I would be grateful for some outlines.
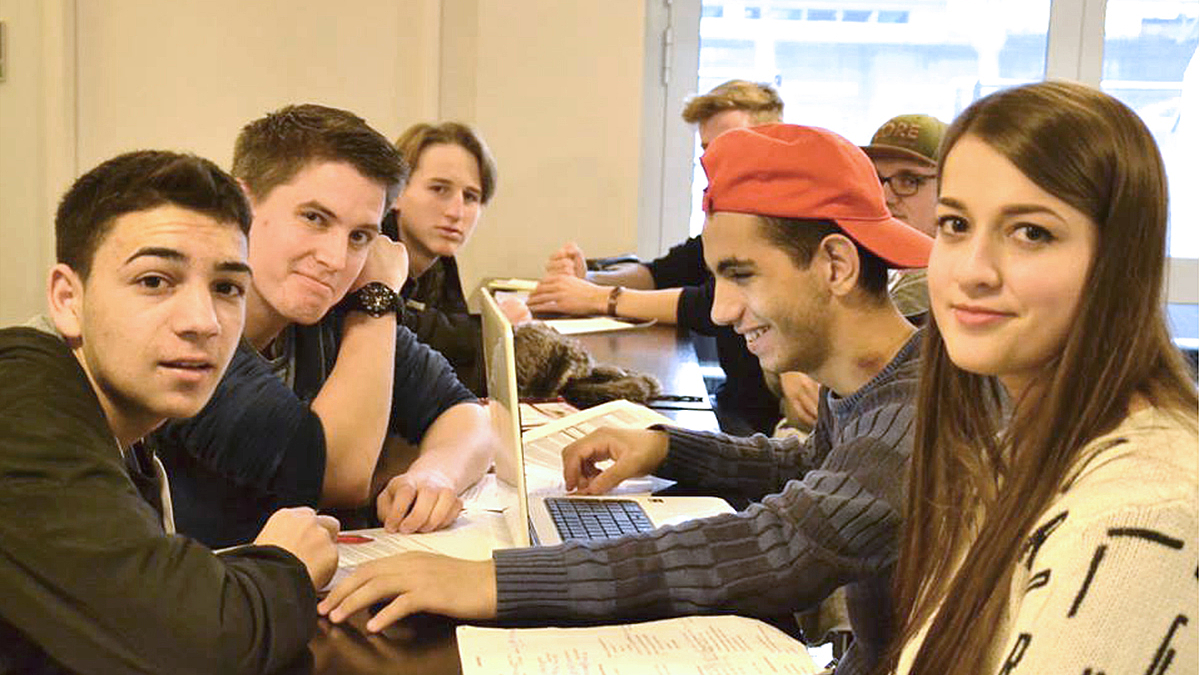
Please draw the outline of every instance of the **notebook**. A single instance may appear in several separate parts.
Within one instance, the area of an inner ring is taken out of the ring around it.
[[[631,530],[642,531],[734,510],[724,499],[713,497],[660,497],[642,494],[624,494],[590,497],[565,495],[562,485],[562,448],[593,430],[605,426],[645,428],[655,424],[671,424],[671,419],[642,406],[621,399],[575,413],[529,430],[522,440],[512,327],[489,291],[482,296],[483,346],[492,419],[499,441],[496,462],[496,477],[514,488],[515,503],[504,512],[514,545],[552,545],[568,539],[620,536]]]

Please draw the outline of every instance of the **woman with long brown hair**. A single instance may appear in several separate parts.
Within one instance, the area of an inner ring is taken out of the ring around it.
[[[1179,353],[1168,337],[1162,303],[1167,207],[1165,171],[1154,140],[1136,114],[1112,97],[1081,85],[1046,82],[1004,90],[974,103],[952,124],[942,145],[937,235],[928,271],[932,311],[926,342],[905,526],[896,581],[897,633],[887,666],[898,673],[1195,673],[1197,668],[1197,393]]]

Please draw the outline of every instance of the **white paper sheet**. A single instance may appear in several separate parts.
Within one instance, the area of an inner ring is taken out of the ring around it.
[[[818,671],[803,644],[771,626],[755,619],[733,616],[693,616],[642,623],[580,628],[535,628],[513,629],[461,626],[457,628],[457,641],[464,675],[701,675],[760,675],[764,674],[807,675]]]

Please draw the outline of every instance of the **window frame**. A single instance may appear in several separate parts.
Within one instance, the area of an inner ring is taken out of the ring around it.
[[[689,228],[694,130],[679,117],[684,99],[696,93],[698,80],[700,16],[702,0],[651,0],[646,4],[645,62],[643,124],[644,134],[638,253],[643,260],[653,259],[689,236]],[[1106,0],[1051,0],[1048,30],[1045,78],[1072,80],[1100,88],[1102,75]],[[1166,298],[1169,303],[1196,304],[1200,301],[1200,264],[1196,258],[1169,257],[1166,284]]]

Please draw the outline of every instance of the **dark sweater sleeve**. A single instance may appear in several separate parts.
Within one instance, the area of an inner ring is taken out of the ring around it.
[[[315,594],[303,565],[289,553],[273,547],[247,547],[221,557],[187,537],[165,534],[158,513],[138,494],[124,468],[118,448],[82,373],[31,371],[0,355],[0,482],[0,587],[5,591],[0,616],[27,640],[67,670],[80,673],[261,673],[281,668],[302,652],[315,629]],[[20,651],[20,646],[2,645],[0,651]]]
[[[711,278],[698,285],[683,287],[677,305],[677,324],[699,334],[712,336],[716,334],[720,327],[712,321],[711,314],[715,291],[715,283]]]
[[[674,480],[704,493],[718,494],[728,491],[758,499],[783,489],[788,481],[818,467],[827,450],[824,429],[816,429],[804,442],[793,436],[776,439],[759,434],[749,437],[738,437],[715,432],[696,431],[675,427],[658,427],[669,435],[668,459],[655,471],[656,475]]]
[[[418,340],[411,331],[400,325],[397,330],[393,400],[393,406],[389,424],[389,432],[404,437],[410,444],[418,444],[431,424],[444,412],[451,407],[460,403],[477,401],[475,397],[458,379],[446,358]]]
[[[655,289],[702,285],[708,277],[703,257],[702,241],[698,235],[672,247],[665,255],[646,264],[654,281]]]
[[[645,534],[587,544],[573,542],[553,547],[494,551],[500,619],[631,620],[700,613],[733,613],[768,617],[812,607],[842,585],[877,574],[895,561],[895,541],[901,516],[897,506],[879,497],[875,486],[863,483],[850,471],[815,470],[743,512],[697,520]],[[873,457],[881,449],[862,447],[866,457]]]
[[[506,619],[640,619],[684,614],[729,612],[767,617],[811,607],[842,585],[878,576],[893,565],[904,500],[903,477],[911,449],[911,404],[897,400],[880,406],[844,441],[833,445],[818,466],[743,512],[693,521],[641,535],[588,543],[568,543],[554,547],[495,551],[499,615]],[[761,437],[739,441],[726,437],[713,437],[707,447],[717,456],[709,466],[722,466],[736,456],[754,466],[743,473],[754,485],[767,485],[784,477],[778,467],[800,466],[819,455],[819,446],[769,442]],[[699,459],[702,442],[679,443],[684,438],[672,429],[673,466]],[[701,477],[710,472],[706,469],[694,472]],[[677,445],[689,448],[677,454]]]
[[[325,435],[318,415],[276,376],[271,372],[267,363],[244,342],[238,349],[226,373],[206,407],[194,418],[167,423],[153,435],[153,446],[161,453],[186,452],[199,463],[236,484],[253,488],[259,493],[277,495],[279,504],[317,504],[320,498],[325,464]]]

